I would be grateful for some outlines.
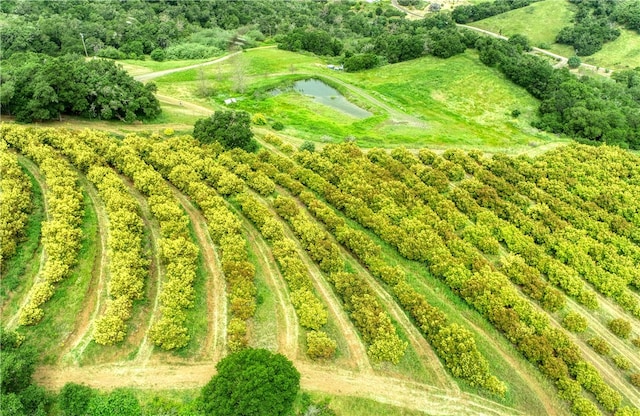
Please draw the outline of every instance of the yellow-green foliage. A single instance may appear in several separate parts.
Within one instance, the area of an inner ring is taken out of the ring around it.
[[[23,231],[27,221],[27,216],[31,208],[31,193],[30,182],[18,164],[17,157],[13,154],[9,153],[7,144],[4,140],[0,140],[0,257],[0,267],[3,265],[5,260],[14,254],[18,243],[23,234]]]
[[[331,358],[334,354],[337,346],[336,341],[332,339],[323,331],[309,331],[306,336],[307,348],[307,353],[310,358]]]
[[[44,176],[47,187],[46,200],[48,211],[48,220],[42,223],[42,245],[47,255],[42,274],[44,281],[51,286],[67,277],[76,261],[82,235],[80,224],[82,217],[82,196],[77,184],[78,177],[76,173],[67,161],[63,159],[50,147],[43,144],[41,138],[28,129],[22,127],[2,125],[0,129],[0,134],[8,144],[34,161],[39,167]],[[53,295],[53,290],[45,289],[33,293],[26,306],[22,311],[19,320],[20,325],[36,324],[43,317],[43,311],[38,308]]]
[[[188,329],[185,324],[186,318],[185,310],[192,307],[194,298],[193,284],[196,273],[196,262],[199,250],[191,240],[188,228],[189,220],[161,175],[141,159],[138,153],[144,145],[150,147],[150,143],[134,136],[125,139],[123,144],[105,135],[96,134],[84,136],[83,140],[105,157],[110,164],[127,176],[133,179],[134,186],[147,197],[150,211],[160,225],[160,255],[165,271],[160,299],[160,318],[151,325],[150,338],[156,345],[166,350],[184,347],[190,338]]]

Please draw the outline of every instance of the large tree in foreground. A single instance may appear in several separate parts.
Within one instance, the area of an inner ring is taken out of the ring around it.
[[[291,362],[281,354],[275,354],[263,349],[246,349],[228,356],[219,362],[216,367],[218,372],[202,390],[201,398],[205,414],[219,416],[234,416],[238,415],[249,416],[274,416],[290,414],[292,407],[300,386],[300,375]]]
[[[247,112],[241,111],[216,111],[211,117],[199,120],[195,123],[193,135],[196,139],[203,143],[209,143],[218,142],[226,149],[241,148],[250,152],[256,150],[257,145],[253,138],[253,134],[250,128],[250,116]]]

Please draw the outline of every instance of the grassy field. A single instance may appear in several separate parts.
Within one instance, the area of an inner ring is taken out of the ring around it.
[[[326,63],[314,57],[273,49],[262,49],[252,51],[204,70],[205,80],[194,70],[176,73],[157,79],[159,93],[213,109],[223,108],[224,98],[238,97],[235,108],[266,115],[270,122],[281,121],[285,127],[283,134],[306,140],[338,142],[349,136],[355,136],[359,145],[367,147],[379,146],[392,147],[397,145],[443,147],[453,146],[471,148],[486,147],[494,150],[504,150],[557,140],[552,136],[542,133],[530,127],[538,105],[537,101],[522,89],[510,83],[499,72],[480,63],[474,51],[445,60],[428,57],[358,73],[343,73],[326,69]],[[295,80],[317,76],[333,85],[341,81],[355,87],[355,91],[338,85],[338,89],[354,102],[374,113],[372,117],[357,119],[293,91],[286,91],[276,96],[269,94],[270,90],[291,84]],[[366,94],[394,109],[405,118],[420,121],[415,123],[399,120],[379,105],[367,99]],[[214,93],[208,98],[198,98],[195,92],[204,81]],[[523,114],[517,119],[512,118],[510,114],[516,108]],[[238,92],[240,83],[244,92]]]
[[[573,13],[567,0],[547,0],[538,2],[523,8],[517,9],[469,24],[472,26],[491,31],[509,37],[515,34],[523,34],[531,40],[531,44],[535,46],[549,45],[545,47],[557,53],[556,47],[565,52],[564,45],[554,45],[556,35],[563,27],[571,25]]]
[[[151,60],[117,60],[116,63],[120,64],[129,73],[134,76],[159,71],[193,65],[208,61],[216,58],[216,56],[204,59],[188,60],[176,60],[159,62]]]
[[[583,62],[598,66],[615,70],[632,69],[640,66],[640,34],[634,31],[621,29],[621,35],[614,42],[605,43],[602,49],[593,55],[581,58]]]

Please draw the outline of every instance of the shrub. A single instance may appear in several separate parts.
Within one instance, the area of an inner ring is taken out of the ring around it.
[[[265,116],[261,113],[255,113],[251,118],[251,119],[252,124],[259,125],[265,125],[267,124],[267,120]]]
[[[163,132],[165,136],[171,136],[175,133],[174,129],[170,128],[165,128]]]
[[[629,360],[623,356],[621,355],[616,355],[612,357],[614,364],[619,368],[623,370],[628,370],[631,368],[631,364]]]
[[[272,128],[275,130],[280,131],[284,129],[286,127],[280,121],[276,121],[276,122],[272,124]]]
[[[562,324],[565,328],[572,332],[580,333],[585,331],[588,326],[587,319],[578,313],[576,312],[570,312],[563,318]]]
[[[514,118],[518,118],[521,114],[521,111],[519,109],[515,109],[511,112],[511,116]]]
[[[309,331],[307,334],[307,355],[311,358],[331,358],[334,354],[337,346],[336,341],[330,338],[325,332],[319,331]]]
[[[624,339],[628,338],[631,332],[631,326],[630,322],[624,319],[620,318],[611,320],[608,324],[609,329],[617,336]]]
[[[568,59],[568,66],[573,69],[577,68],[581,65],[581,61],[579,57],[575,56],[573,56]]]
[[[640,373],[635,373],[630,376],[630,383],[637,387],[640,387]]]
[[[58,403],[60,408],[65,416],[83,416],[87,414],[86,412],[90,402],[95,393],[90,387],[83,385],[72,383],[67,383],[62,389],[58,397]]]
[[[640,348],[640,337],[639,337],[632,339],[632,344],[639,348]]]
[[[306,141],[302,143],[302,144],[299,148],[300,151],[305,151],[313,153],[315,150],[315,145],[314,143],[309,141]]]
[[[605,340],[599,337],[596,337],[592,338],[587,341],[590,346],[599,354],[602,355],[608,355],[610,351],[610,347],[606,342]]]
[[[150,55],[151,59],[155,61],[161,62],[165,60],[166,59],[166,55],[164,50],[160,48],[157,48],[152,51]]]

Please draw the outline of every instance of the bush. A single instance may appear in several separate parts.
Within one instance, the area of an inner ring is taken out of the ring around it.
[[[315,152],[315,145],[314,143],[309,141],[306,141],[302,143],[302,144],[299,148],[300,151],[304,151],[311,152],[311,153]]]
[[[637,387],[640,387],[640,373],[635,373],[630,376],[630,383]]]
[[[573,57],[568,58],[568,66],[573,69],[577,68],[581,65],[581,61],[579,57],[575,56],[571,56]]]
[[[616,335],[621,338],[626,339],[628,338],[631,332],[631,326],[630,322],[624,319],[620,318],[621,319],[615,319],[611,320],[608,324],[609,329]]]
[[[614,364],[619,368],[623,370],[628,370],[631,368],[631,364],[629,360],[623,356],[621,355],[616,355],[612,357]]]
[[[311,358],[331,358],[334,354],[337,346],[336,341],[330,338],[325,332],[319,331],[309,331],[307,334],[307,355]]]
[[[249,416],[273,416],[290,414],[295,399],[298,393],[300,385],[300,375],[291,362],[281,354],[275,354],[263,349],[247,349],[228,356],[221,360],[216,367],[218,372],[202,390],[200,398],[206,415],[226,416],[244,415]]]
[[[514,118],[518,118],[521,114],[521,111],[519,109],[515,109],[511,112],[511,116]]]
[[[374,68],[379,65],[379,59],[377,55],[370,53],[366,53],[362,54],[356,54],[346,59],[344,63],[344,70],[348,72],[354,72]]]
[[[96,416],[111,416],[115,415],[122,416],[142,416],[142,411],[140,405],[136,397],[130,390],[122,389],[117,389],[105,396],[99,395],[93,396],[88,405],[87,415]]]
[[[640,338],[635,338],[632,340],[632,344],[639,348],[640,348]]]
[[[572,332],[580,333],[585,331],[588,326],[587,319],[578,313],[574,312],[570,312],[563,318],[562,324],[565,328]]]
[[[251,122],[256,125],[265,125],[267,124],[267,120],[265,116],[261,113],[255,113],[251,118]]]
[[[97,52],[97,56],[104,58],[113,59],[125,59],[126,55],[115,48],[110,46],[100,50]]]
[[[58,403],[60,408],[65,416],[82,416],[86,415],[89,404],[95,393],[90,387],[83,385],[72,383],[67,383],[62,389],[58,397]]]
[[[151,59],[155,61],[161,62],[165,60],[166,59],[166,55],[164,49],[158,48],[152,51],[150,55]]]
[[[280,131],[284,129],[285,127],[282,122],[276,121],[278,122],[273,123],[272,128],[277,131]]]
[[[605,340],[599,337],[596,337],[592,338],[587,341],[588,343],[598,354],[603,355],[608,355],[610,352],[610,347],[606,342]]]

